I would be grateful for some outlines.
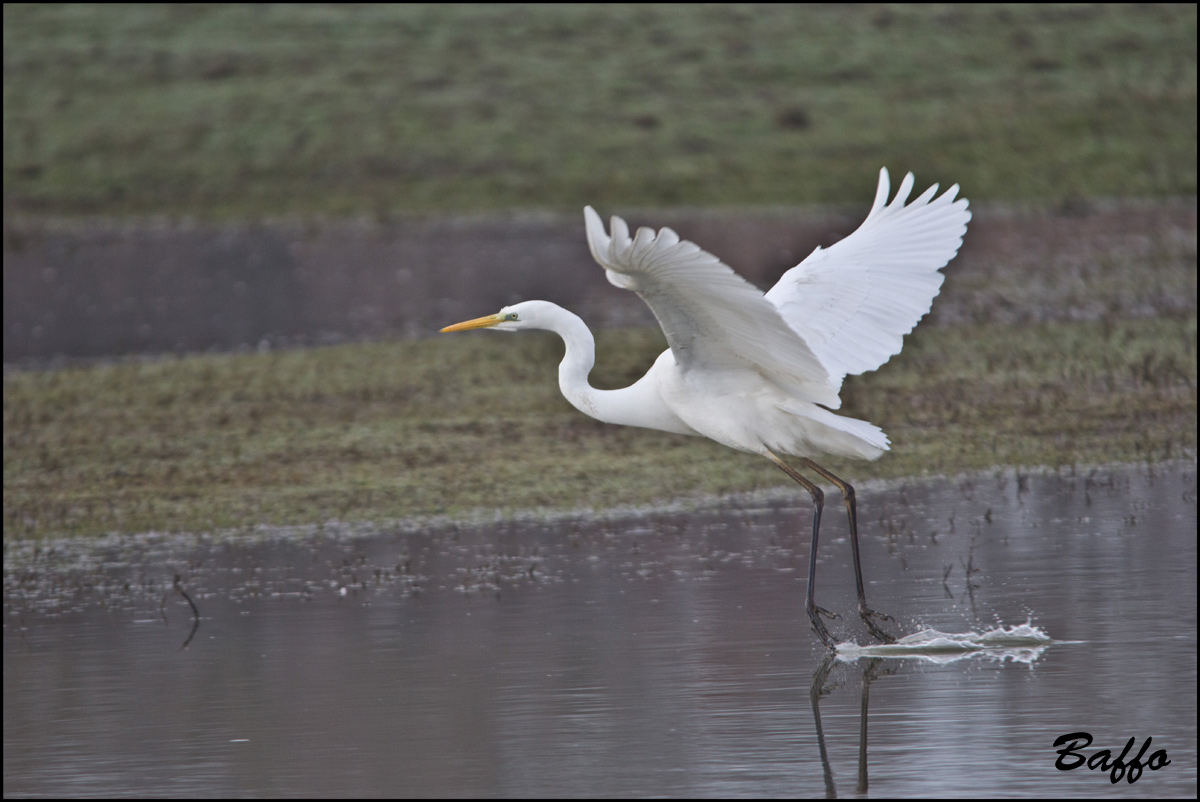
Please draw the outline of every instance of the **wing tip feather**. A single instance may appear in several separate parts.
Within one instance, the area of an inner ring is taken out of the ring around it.
[[[590,251],[593,257],[599,264],[604,265],[605,261],[601,254],[610,247],[611,241],[604,228],[603,221],[593,207],[588,205],[584,207],[585,225],[585,231]]]
[[[903,208],[910,194],[915,183],[915,176],[911,171],[906,174],[890,206],[898,208]]]
[[[872,212],[882,208],[886,204],[888,196],[890,192],[890,178],[888,170],[886,166],[880,168],[876,195],[872,205]]]

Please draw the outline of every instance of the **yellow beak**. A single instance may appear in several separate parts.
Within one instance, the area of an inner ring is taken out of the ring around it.
[[[491,327],[503,322],[502,317],[498,314],[494,314],[487,316],[478,318],[458,323],[441,329],[440,333],[454,332],[473,329]]]

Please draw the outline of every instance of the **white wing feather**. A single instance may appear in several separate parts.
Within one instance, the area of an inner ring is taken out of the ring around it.
[[[676,361],[683,370],[756,367],[764,376],[792,394],[833,409],[839,408],[840,377],[832,378],[821,360],[756,287],[743,279],[720,260],[665,227],[658,232],[642,227],[631,240],[626,223],[619,216],[611,218],[612,236],[607,235],[599,215],[589,206],[584,209],[590,251],[614,285],[637,292],[652,310],[660,324]]]
[[[792,329],[800,335],[835,379],[876,369],[902,350],[902,339],[930,309],[945,277],[938,271],[956,255],[971,216],[966,199],[954,200],[959,188],[957,184],[932,201],[938,187],[936,183],[912,203],[905,205],[914,183],[912,172],[905,177],[894,200],[887,205],[890,183],[886,167],[880,171],[877,193],[870,214],[855,232],[825,250],[819,247],[797,266],[789,270],[765,296]]]

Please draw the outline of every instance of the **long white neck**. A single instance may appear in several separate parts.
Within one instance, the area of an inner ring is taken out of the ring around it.
[[[572,405],[589,416],[604,422],[650,428],[686,434],[697,434],[694,430],[682,421],[667,407],[658,391],[655,373],[675,366],[669,351],[665,352],[647,374],[632,386],[616,390],[599,390],[590,385],[588,377],[595,363],[595,340],[586,324],[576,315],[553,304],[545,303],[538,313],[538,327],[556,332],[565,342],[565,355],[559,366],[559,384],[561,392]]]
[[[560,390],[566,399],[576,408],[594,418],[607,422],[614,422],[601,409],[601,404],[598,397],[604,391],[598,391],[589,384],[588,377],[595,363],[595,340],[587,325],[576,315],[560,307],[555,306],[542,312],[544,325],[563,339],[566,353],[558,368]]]

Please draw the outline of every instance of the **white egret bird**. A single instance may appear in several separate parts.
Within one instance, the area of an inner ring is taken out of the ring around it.
[[[822,490],[779,456],[787,453],[840,489],[848,512],[860,616],[876,639],[894,641],[876,620],[894,620],[867,606],[862,575],[853,487],[812,460],[821,454],[873,460],[889,449],[889,439],[872,423],[835,414],[843,377],[875,370],[901,350],[903,337],[929,311],[945,277],[938,271],[956,255],[971,216],[966,199],[956,200],[957,184],[935,199],[937,184],[907,204],[915,179],[909,172],[891,203],[887,168],[880,171],[877,193],[868,216],[856,231],[825,250],[819,247],[764,294],[715,257],[665,227],[658,232],[643,227],[631,238],[625,221],[613,216],[610,236],[592,207],[584,208],[589,249],[613,285],[637,292],[657,317],[669,346],[640,380],[623,390],[598,390],[587,379],[595,361],[593,336],[580,317],[554,304],[535,300],[504,307],[498,313],[443,328],[443,332],[482,328],[499,330],[544,329],[557,333],[565,342],[565,355],[559,366],[559,386],[566,399],[579,410],[600,421],[708,437],[727,446],[766,457],[810,493],[814,507],[806,607],[813,629],[829,649],[835,644],[820,616],[837,617],[814,603],[815,572],[823,497]]]

